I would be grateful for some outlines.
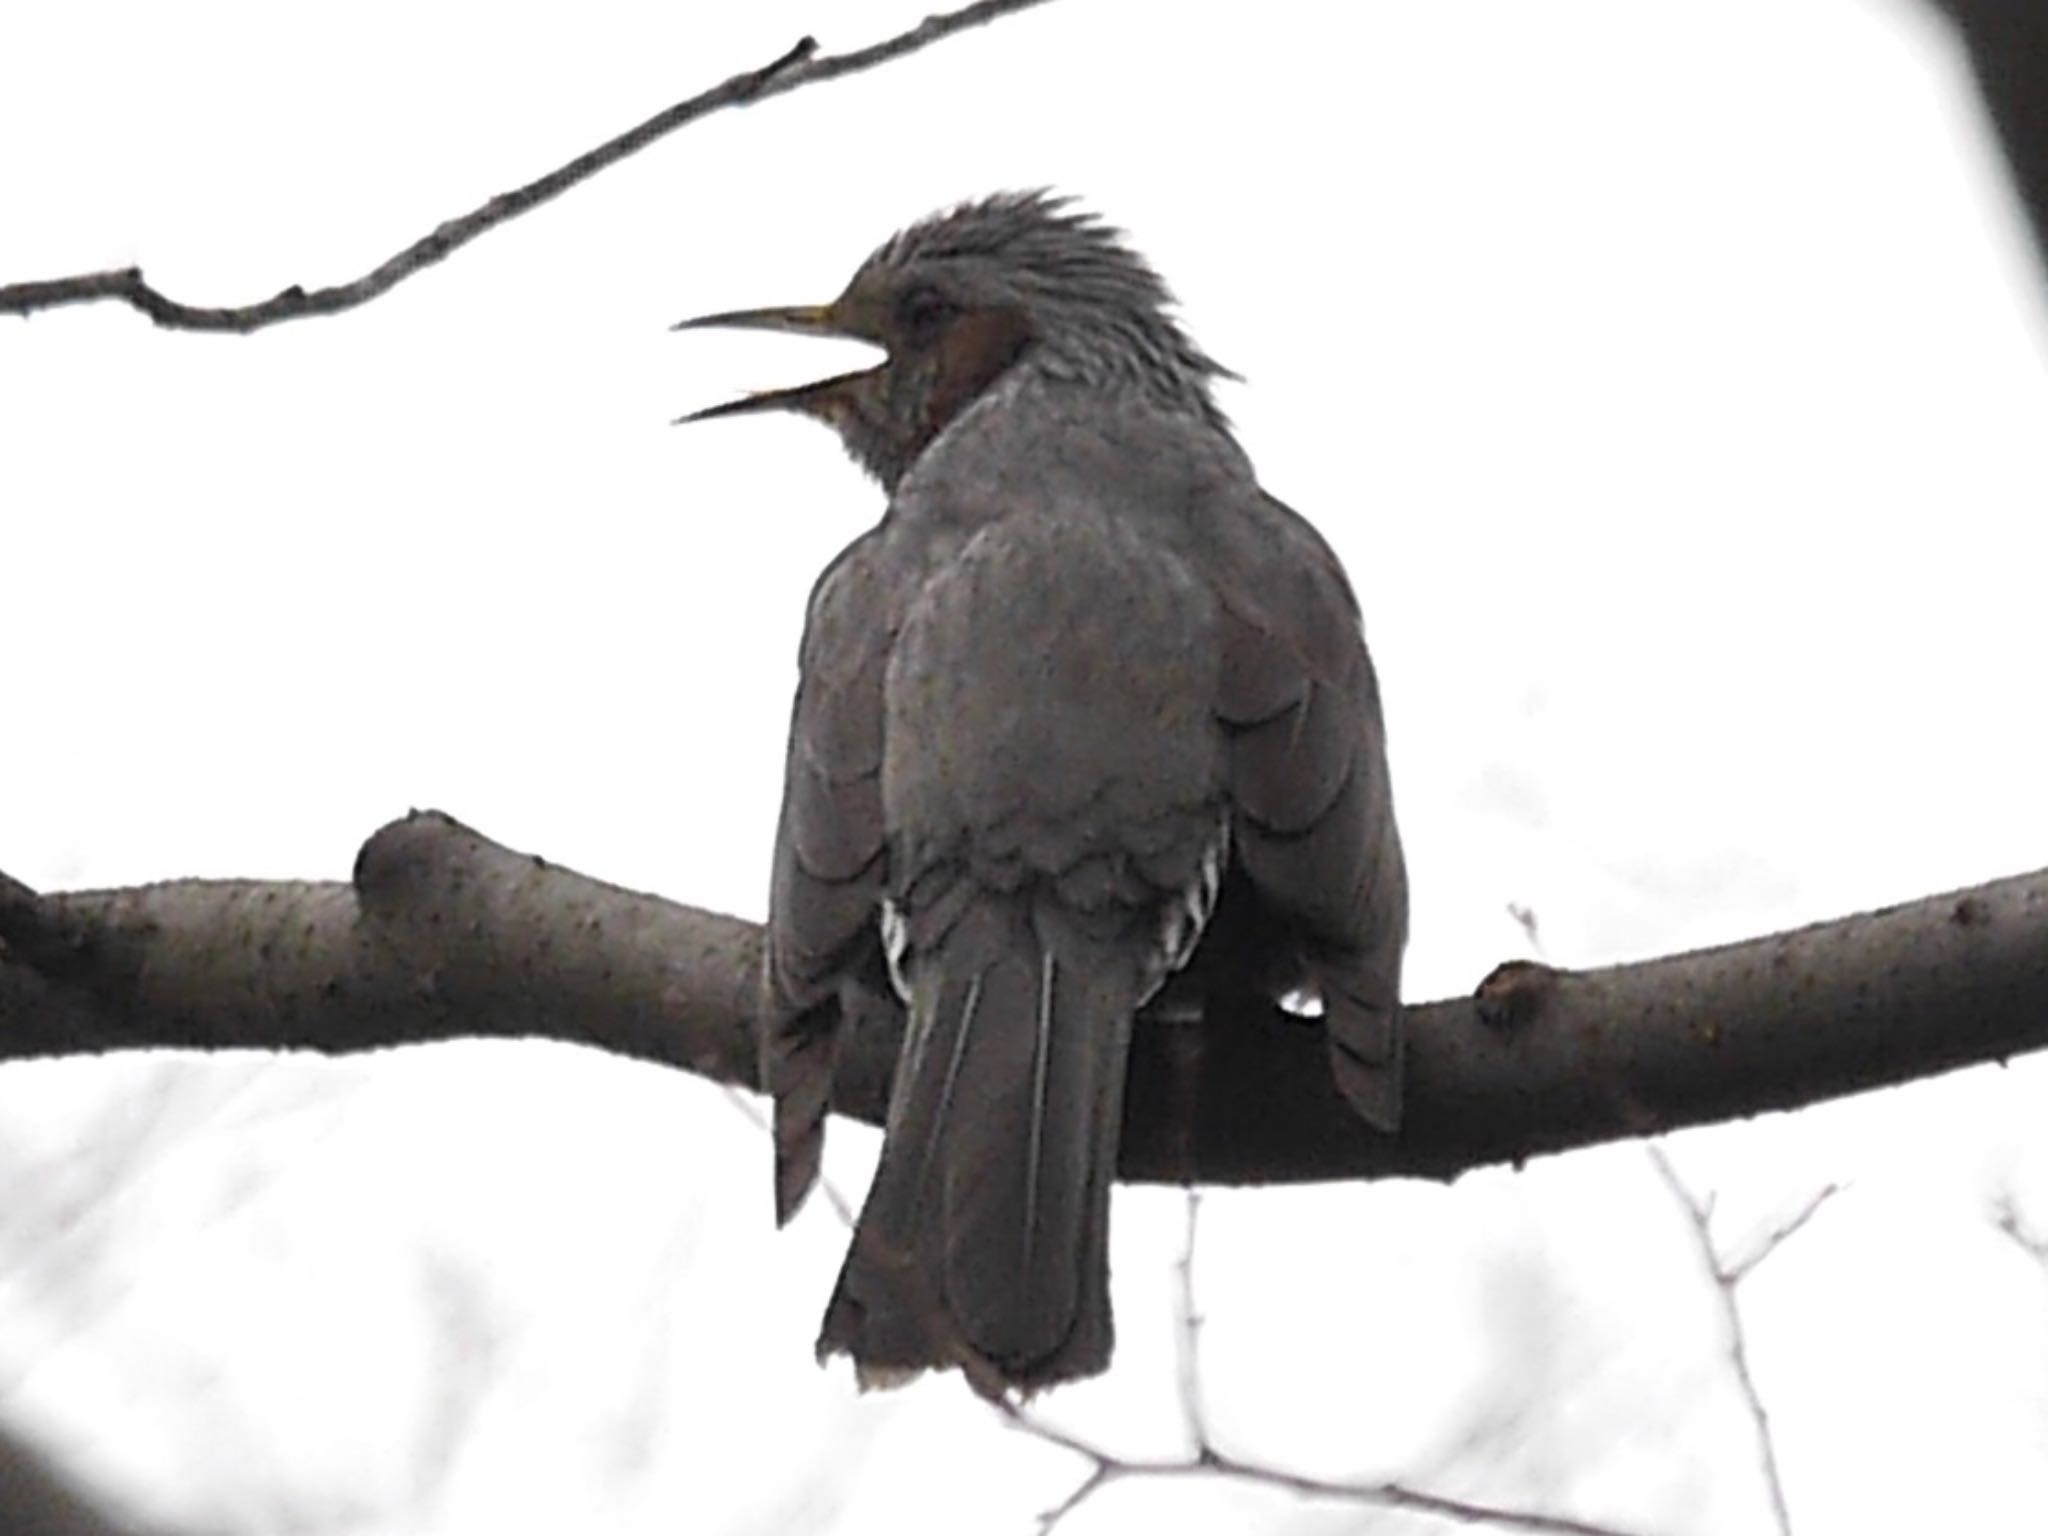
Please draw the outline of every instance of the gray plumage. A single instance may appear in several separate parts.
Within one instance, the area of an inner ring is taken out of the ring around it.
[[[772,884],[761,1068],[776,1103],[777,1213],[787,1220],[816,1178],[837,1043],[850,1031],[907,1016],[880,1162],[818,1344],[853,1355],[868,1383],[958,1365],[981,1390],[1030,1389],[1105,1369],[1112,1346],[1105,1242],[1129,1040],[1144,1011],[1243,1010],[1306,986],[1321,996],[1337,1081],[1363,1117],[1391,1132],[1400,1117],[1399,969],[1406,928],[1406,880],[1392,814],[1377,689],[1352,594],[1336,559],[1307,523],[1261,491],[1209,388],[1223,370],[1180,330],[1163,283],[1114,231],[1048,195],[1026,192],[971,203],[908,228],[875,251],[831,306],[710,316],[699,322],[852,333],[889,349],[882,366],[698,414],[785,407],[823,418],[890,492],[888,514],[828,567],[810,598]]]

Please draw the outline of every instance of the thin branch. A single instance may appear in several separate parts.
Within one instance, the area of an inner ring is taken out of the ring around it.
[[[1109,1484],[1130,1479],[1220,1477],[1306,1498],[1339,1502],[1370,1509],[1428,1515],[1458,1523],[1545,1536],[1634,1536],[1620,1528],[1567,1517],[1536,1513],[1425,1492],[1397,1482],[1355,1483],[1314,1477],[1213,1451],[1187,1459],[1126,1458],[1112,1455],[1080,1437],[1040,1420],[1006,1398],[994,1406],[1020,1432],[1086,1459],[1089,1473],[1064,1500],[1038,1517],[1040,1533],[1049,1533],[1068,1515]]]
[[[1194,1268],[1200,1211],[1200,1194],[1191,1188],[1186,1193],[1185,1238],[1176,1266],[1176,1368],[1182,1419],[1190,1442],[1187,1454],[1179,1459],[1125,1458],[1039,1418],[1012,1397],[992,1398],[992,1406],[1016,1431],[1084,1458],[1089,1471],[1059,1503],[1038,1517],[1039,1536],[1047,1536],[1071,1514],[1108,1485],[1128,1479],[1203,1476],[1222,1477],[1303,1497],[1338,1501],[1367,1508],[1430,1515],[1460,1523],[1549,1536],[1626,1536],[1613,1528],[1567,1518],[1507,1508],[1425,1492],[1398,1482],[1357,1483],[1320,1479],[1225,1453],[1217,1448],[1209,1432],[1202,1396],[1199,1333],[1202,1321],[1194,1306]]]
[[[1766,1233],[1753,1250],[1741,1260],[1726,1266],[1725,1273],[1729,1284],[1739,1283],[1764,1261],[1772,1256],[1783,1243],[1803,1229],[1829,1199],[1840,1193],[1845,1186],[1836,1182],[1831,1182],[1818,1189],[1798,1211]]]
[[[1200,1192],[1191,1187],[1185,1191],[1185,1234],[1182,1252],[1175,1266],[1177,1343],[1176,1360],[1180,1404],[1191,1457],[1199,1461],[1213,1461],[1216,1453],[1208,1424],[1201,1370],[1200,1333],[1204,1322],[1195,1305],[1194,1271],[1201,1201]]]
[[[0,286],[0,313],[27,316],[44,309],[109,300],[126,303],[167,329],[245,334],[281,322],[343,312],[362,305],[443,259],[488,231],[535,208],[682,127],[717,112],[876,67],[993,20],[1043,4],[1047,0],[979,0],[956,10],[932,16],[901,34],[860,49],[820,57],[815,39],[806,37],[768,64],[740,74],[669,108],[548,173],[441,224],[369,272],[347,283],[308,290],[297,283],[262,301],[234,307],[194,306],[169,298],[146,281],[139,266]]]
[[[734,1086],[726,1085],[725,1097],[738,1113],[773,1141],[773,1127],[771,1119],[764,1111],[758,1098]],[[827,1203],[838,1220],[851,1232],[856,1227],[856,1212],[851,1201],[830,1176],[821,1172],[815,1186],[818,1193]]]
[[[1822,1187],[1795,1215],[1769,1232],[1755,1250],[1742,1261],[1730,1265],[1720,1258],[1711,1230],[1713,1200],[1696,1198],[1677,1172],[1662,1147],[1652,1142],[1646,1150],[1656,1172],[1685,1214],[1700,1257],[1719,1298],[1731,1364],[1750,1415],[1776,1531],[1782,1536],[1791,1536],[1792,1527],[1768,1413],[1753,1374],[1737,1292],[1738,1285],[1795,1234],[1804,1229],[1825,1202],[1841,1191],[1835,1182]]]
[[[2048,1236],[2036,1231],[2026,1222],[2009,1190],[2000,1195],[1994,1206],[1993,1219],[1995,1227],[2037,1264],[2048,1272]]]
[[[1057,1504],[1042,1512],[1036,1520],[1040,1536],[1047,1536],[1071,1514],[1101,1489],[1127,1472],[1129,1468],[1095,1455],[1092,1451],[1076,1445],[1064,1447],[1092,1457],[1094,1463],[1089,1473]],[[1047,1435],[1040,1435],[1054,1443],[1060,1443]],[[1034,1432],[1030,1426],[1024,1426],[1028,1434]]]
[[[1533,906],[1511,901],[1504,907],[1508,915],[1523,932],[1533,953],[1539,957],[1544,955],[1544,947],[1540,937],[1538,916]]]
[[[1176,1367],[1182,1414],[1191,1444],[1184,1460],[1123,1458],[1035,1416],[1016,1396],[976,1387],[978,1393],[1005,1423],[1020,1433],[1083,1458],[1090,1469],[1060,1502],[1037,1516],[1040,1536],[1046,1536],[1104,1487],[1125,1479],[1213,1474],[1302,1496],[1338,1500],[1375,1508],[1437,1515],[1457,1522],[1548,1536],[1632,1536],[1613,1528],[1428,1494],[1398,1483],[1352,1484],[1311,1478],[1221,1453],[1211,1439],[1202,1405],[1199,1336],[1201,1320],[1194,1307],[1194,1266],[1200,1214],[1200,1192],[1186,1189],[1185,1237],[1176,1266]],[[857,1225],[851,1201],[823,1174],[818,1182],[838,1220],[852,1233]],[[770,1124],[749,1099],[730,1089],[727,1096],[751,1122],[772,1135]]]

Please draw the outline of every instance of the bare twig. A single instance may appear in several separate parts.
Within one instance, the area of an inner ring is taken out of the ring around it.
[[[1784,1242],[1804,1228],[1818,1212],[1824,1203],[1839,1193],[1844,1186],[1831,1181],[1816,1191],[1798,1211],[1766,1233],[1750,1254],[1725,1268],[1726,1277],[1731,1284],[1738,1283],[1773,1254]]]
[[[1540,936],[1538,916],[1533,906],[1511,901],[1506,904],[1506,912],[1523,932],[1533,953],[1540,957],[1545,953]]]
[[[1094,1464],[1089,1474],[1058,1504],[1042,1512],[1037,1519],[1040,1536],[1045,1536],[1098,1491],[1129,1469],[1099,1455],[1090,1448],[1076,1443],[1068,1443],[1064,1447],[1091,1458]],[[1041,1425],[1019,1424],[1025,1431],[1056,1444],[1064,1443],[1057,1432],[1040,1434]]]
[[[412,1505],[419,1525],[425,1528],[439,1502],[446,1497],[462,1450],[475,1434],[477,1421],[503,1377],[504,1341],[481,1274],[449,1248],[431,1243],[419,1259],[427,1310],[432,1317],[432,1394],[411,1458]]]
[[[1430,1515],[1462,1524],[1547,1536],[1630,1536],[1617,1528],[1571,1518],[1517,1510],[1425,1492],[1396,1482],[1354,1483],[1319,1478],[1239,1458],[1211,1448],[1187,1459],[1126,1458],[1112,1455],[1080,1437],[1041,1420],[1007,1399],[994,1406],[1019,1431],[1084,1458],[1091,1466],[1081,1483],[1060,1503],[1039,1516],[1040,1533],[1048,1533],[1089,1498],[1114,1482],[1143,1478],[1156,1479],[1213,1476],[1248,1483],[1305,1498],[1324,1499],[1372,1509]]]
[[[1176,1265],[1176,1291],[1178,1335],[1177,1364],[1180,1403],[1191,1456],[1198,1460],[1212,1459],[1215,1454],[1206,1416],[1206,1405],[1201,1376],[1200,1331],[1204,1322],[1194,1303],[1194,1269],[1201,1200],[1200,1192],[1192,1187],[1185,1190],[1185,1235],[1182,1253]]]
[[[2048,1235],[2035,1230],[2022,1215],[2010,1191],[2004,1191],[1994,1205],[1993,1220],[1995,1227],[2040,1266],[2048,1271]]]
[[[1185,1239],[1176,1267],[1177,1368],[1181,1413],[1190,1445],[1186,1456],[1176,1459],[1123,1458],[1041,1419],[1012,1398],[996,1398],[991,1405],[1016,1430],[1085,1459],[1089,1470],[1064,1499],[1039,1515],[1039,1536],[1046,1536],[1104,1487],[1123,1480],[1214,1475],[1308,1498],[1328,1499],[1367,1508],[1431,1515],[1458,1523],[1551,1536],[1623,1536],[1613,1528],[1567,1518],[1506,1508],[1426,1492],[1397,1482],[1354,1483],[1316,1478],[1232,1455],[1218,1449],[1207,1426],[1200,1367],[1200,1316],[1194,1305],[1194,1267],[1200,1210],[1200,1194],[1187,1189]]]
[[[744,1117],[772,1140],[773,1126],[758,1097],[727,1084],[724,1093],[729,1103]],[[815,1187],[831,1208],[839,1221],[851,1231],[856,1225],[856,1215],[852,1204],[846,1195],[830,1177],[821,1173]]]
[[[1219,1452],[1210,1436],[1202,1401],[1199,1350],[1200,1317],[1194,1306],[1194,1266],[1201,1200],[1198,1190],[1187,1189],[1185,1239],[1176,1267],[1177,1363],[1181,1408],[1190,1443],[1187,1455],[1179,1460],[1122,1458],[1031,1413],[1017,1397],[977,1387],[979,1393],[1004,1422],[1025,1435],[1083,1458],[1089,1470],[1060,1502],[1038,1515],[1039,1536],[1045,1536],[1102,1489],[1125,1479],[1181,1477],[1211,1474],[1307,1497],[1338,1500],[1366,1507],[1435,1515],[1452,1521],[1541,1536],[1631,1536],[1614,1528],[1560,1517],[1525,1512],[1427,1493],[1398,1483],[1354,1484],[1313,1478]],[[823,1175],[818,1182],[836,1215],[851,1231],[856,1227],[852,1203]],[[769,1124],[750,1098],[729,1088],[728,1097],[749,1120],[767,1130]]]
[[[1651,1142],[1645,1149],[1658,1175],[1687,1216],[1703,1264],[1716,1287],[1727,1335],[1730,1360],[1752,1421],[1775,1527],[1781,1536],[1791,1536],[1792,1528],[1768,1413],[1752,1372],[1743,1322],[1736,1293],[1741,1282],[1811,1220],[1825,1202],[1841,1191],[1842,1186],[1830,1182],[1811,1197],[1796,1214],[1768,1232],[1751,1253],[1733,1264],[1723,1261],[1712,1236],[1713,1197],[1697,1198],[1681,1178],[1661,1146]]]
[[[308,290],[297,283],[260,302],[230,307],[193,306],[171,299],[149,284],[138,266],[0,286],[0,313],[26,316],[46,308],[110,300],[127,303],[166,329],[244,334],[284,321],[343,312],[368,302],[498,226],[542,204],[681,127],[719,111],[878,66],[995,19],[1042,4],[1046,0],[979,0],[956,10],[930,17],[899,35],[846,53],[818,56],[816,40],[807,36],[767,65],[740,74],[671,107],[522,187],[495,196],[470,212],[448,220],[362,276],[346,283]]]

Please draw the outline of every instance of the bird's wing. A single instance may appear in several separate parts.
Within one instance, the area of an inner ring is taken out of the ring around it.
[[[884,993],[876,918],[885,872],[885,838],[880,784],[883,732],[883,678],[896,625],[882,532],[874,529],[848,547],[820,577],[810,600],[791,724],[771,883],[765,986],[759,1038],[761,1082],[775,1100],[777,1220],[787,1221],[815,1180],[821,1153],[843,1003]]]
[[[1257,892],[1283,921],[1321,998],[1337,1081],[1360,1114],[1386,1130],[1399,1124],[1402,1045],[1398,1011],[1399,973],[1408,920],[1405,870],[1392,810],[1380,697],[1354,597],[1335,555],[1306,521],[1274,499],[1257,493],[1234,517],[1218,520],[1211,569],[1220,602],[1221,664],[1216,709],[1230,739],[1228,772],[1237,860]]]

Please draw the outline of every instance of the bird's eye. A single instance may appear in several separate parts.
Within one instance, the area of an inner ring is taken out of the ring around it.
[[[935,334],[955,312],[953,304],[934,288],[919,286],[905,293],[898,306],[899,320],[905,332],[912,337],[929,337]]]

